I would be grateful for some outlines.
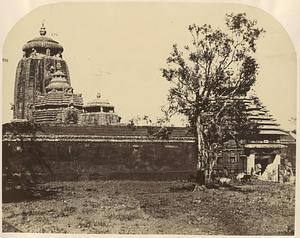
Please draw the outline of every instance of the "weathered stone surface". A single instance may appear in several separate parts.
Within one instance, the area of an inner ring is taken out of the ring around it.
[[[42,142],[4,142],[3,147],[6,158],[5,160],[13,170],[23,173],[30,171],[30,173],[42,176],[45,180],[60,179],[65,180],[83,177],[88,178],[124,178],[155,179],[155,177],[162,179],[176,179],[186,177],[196,169],[196,158],[193,153],[194,149],[194,145],[190,143],[151,142],[151,141],[138,143],[134,142],[70,142],[54,142],[44,141]],[[21,150],[15,149],[20,145]]]
[[[44,95],[45,89],[48,85],[51,78],[51,65],[55,68],[58,62],[60,62],[62,69],[66,75],[66,78],[69,84],[70,82],[70,78],[67,63],[63,59],[55,57],[49,56],[42,56],[44,57],[29,58],[25,58],[21,59],[17,67],[17,70],[15,82],[14,103],[14,118],[19,119],[26,119],[28,116],[29,110],[31,110],[36,101],[38,95]]]

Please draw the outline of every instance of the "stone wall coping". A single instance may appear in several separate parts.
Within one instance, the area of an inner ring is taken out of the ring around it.
[[[55,141],[57,142],[62,141],[66,141],[89,142],[132,142],[136,143],[141,142],[149,142],[170,143],[175,142],[194,143],[195,141],[193,137],[173,137],[169,139],[159,139],[154,137],[146,136],[108,136],[86,135],[48,135],[38,135],[34,136],[26,134],[15,137],[8,135],[3,135],[2,140],[5,141],[21,141],[21,137],[23,141]]]

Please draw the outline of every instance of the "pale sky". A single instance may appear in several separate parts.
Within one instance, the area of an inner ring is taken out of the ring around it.
[[[44,19],[47,30],[47,35],[58,41],[64,48],[63,57],[67,62],[70,71],[71,83],[75,93],[82,93],[85,103],[94,98],[98,92],[112,103],[124,123],[136,115],[148,115],[154,119],[159,115],[161,106],[165,104],[169,85],[161,75],[160,68],[167,66],[165,61],[171,51],[173,43],[177,43],[180,48],[189,43],[191,39],[187,29],[188,25],[194,23],[201,25],[206,23],[223,29],[225,13],[233,13],[245,12],[249,18],[256,19],[259,25],[266,30],[264,37],[259,40],[257,47],[257,60],[260,65],[260,69],[255,90],[263,103],[274,117],[281,124],[283,129],[294,129],[295,125],[289,121],[291,117],[296,117],[296,54],[288,35],[281,25],[269,14],[257,8],[234,4],[200,3],[187,4],[183,3],[67,3],[43,6],[34,10],[19,21],[13,28],[7,36],[3,50],[3,57],[9,60],[3,64],[3,122],[8,122],[13,118],[9,103],[13,103],[13,90],[17,63],[22,57],[22,47],[26,42],[39,35],[39,28]],[[181,125],[179,121],[175,119],[174,123]]]

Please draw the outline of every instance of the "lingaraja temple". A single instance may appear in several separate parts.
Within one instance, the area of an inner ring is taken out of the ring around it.
[[[39,36],[27,42],[23,47],[23,57],[18,64],[15,83],[13,114],[13,121],[3,125],[3,174],[8,167],[17,173],[29,173],[43,179],[58,179],[62,180],[80,178],[128,178],[151,179],[173,179],[186,178],[196,170],[195,138],[188,128],[180,127],[170,127],[138,126],[121,123],[121,119],[115,112],[114,106],[102,98],[100,94],[92,101],[85,104],[81,94],[75,93],[72,87],[67,62],[62,58],[63,47],[56,41],[46,36],[46,28],[42,25]],[[264,106],[255,104],[252,99],[244,99],[250,119],[258,125],[259,133],[255,137],[249,138],[241,147],[229,141],[220,155],[217,162],[216,169],[222,170],[225,166],[230,173],[235,174],[243,171],[249,174],[255,173],[259,164],[262,179],[277,181],[283,180],[281,174],[287,171],[295,174],[296,148],[295,135],[281,129],[276,121]]]

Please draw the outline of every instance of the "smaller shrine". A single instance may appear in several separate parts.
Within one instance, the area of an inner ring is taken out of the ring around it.
[[[117,115],[116,115],[114,110],[114,106],[110,104],[107,100],[102,99],[100,93],[98,93],[96,99],[95,99],[83,106],[83,112],[79,115],[80,119],[79,120],[79,124],[92,125],[104,125],[119,124],[121,119],[122,118]]]
[[[65,73],[61,69],[61,65],[57,62],[56,71],[52,74],[52,78],[49,83],[49,84],[46,88],[46,93],[43,95],[37,95],[37,99],[33,109],[32,118],[34,122],[39,123],[78,123],[78,114],[82,112],[83,100],[81,94],[74,94],[73,89],[67,81]]]
[[[245,171],[249,174],[253,175],[254,174],[259,176],[258,178],[262,180],[275,181],[279,181],[280,177],[280,172],[287,163],[288,163],[287,158],[285,155],[287,150],[289,149],[291,145],[282,143],[281,138],[289,136],[288,132],[281,129],[280,126],[267,109],[259,101],[258,105],[250,100],[246,100],[248,114],[249,119],[253,122],[258,126],[259,132],[256,136],[248,138],[248,143],[245,144],[244,149],[244,153],[248,155],[247,159],[244,164],[245,166]]]

